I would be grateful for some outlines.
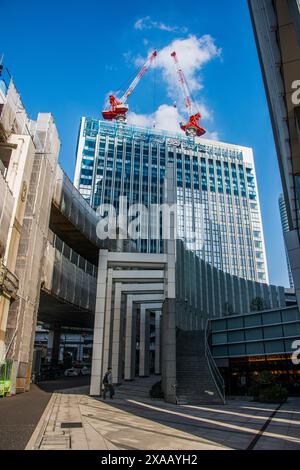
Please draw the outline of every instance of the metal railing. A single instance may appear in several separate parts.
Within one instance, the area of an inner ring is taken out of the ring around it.
[[[96,213],[83,197],[81,193],[75,187],[69,178],[58,164],[57,170],[57,174],[53,199],[53,203],[68,220],[94,245],[97,247],[101,247],[101,242],[97,236],[96,229],[97,223],[99,222],[99,218]]]
[[[96,293],[97,285],[96,268],[74,252],[57,237],[55,245],[48,240],[45,256],[43,290],[57,297],[86,310],[93,312],[95,311]],[[62,244],[58,250],[59,243]],[[52,236],[50,231],[49,236]]]
[[[209,343],[209,334],[210,330],[209,325],[209,320],[207,320],[205,330],[205,355],[209,368],[212,378],[215,384],[219,394],[224,404],[226,403],[225,396],[225,383],[223,378],[220,372],[219,371],[214,359],[212,355]]]
[[[7,360],[5,361],[0,363],[0,397],[3,397],[7,395],[10,395],[12,390],[12,379],[13,365],[13,361],[11,360]]]
[[[72,249],[50,229],[48,231],[48,240],[52,246],[65,256],[71,263],[75,265],[86,273],[96,278],[97,278],[98,271],[97,267],[88,261]]]

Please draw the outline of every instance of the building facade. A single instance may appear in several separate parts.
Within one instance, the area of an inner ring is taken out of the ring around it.
[[[279,198],[279,207],[281,222],[282,226],[283,234],[287,233],[289,231],[289,227],[287,214],[285,202],[283,194],[281,194]],[[292,290],[294,287],[294,283],[291,269],[290,262],[286,251],[286,255],[288,271],[290,287]]]
[[[298,0],[248,0],[253,27],[269,108],[278,158],[288,222],[288,230],[285,234],[285,240],[291,267],[298,304],[300,300],[300,232],[299,228],[300,178],[300,101],[299,97],[300,43],[300,16]]]
[[[210,320],[212,353],[226,383],[226,393],[241,395],[246,394],[260,372],[267,371],[271,372],[275,382],[284,386],[288,391],[290,395],[299,395],[300,383],[300,374],[299,365],[292,360],[292,355],[297,350],[300,331],[300,320],[297,306],[292,307],[269,310],[225,318]]]
[[[252,149],[208,140],[192,141],[181,135],[114,124],[87,118],[82,118],[79,134],[74,184],[83,196],[95,209],[102,204],[113,204],[118,211],[119,196],[127,196],[128,205],[140,203],[147,205],[164,203],[163,197],[166,163],[170,161],[175,163],[176,171],[177,215],[177,237],[184,240],[187,248],[195,252],[204,260],[225,272],[251,280],[268,283],[268,272],[258,191]],[[162,230],[149,221],[148,239],[137,240],[137,250],[143,252],[162,252],[163,244],[161,238]]]

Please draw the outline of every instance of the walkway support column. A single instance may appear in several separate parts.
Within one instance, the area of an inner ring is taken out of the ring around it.
[[[160,349],[161,345],[160,336],[161,335],[160,330],[161,312],[156,310],[155,315],[155,374],[160,375],[161,371],[160,360]]]
[[[122,322],[121,301],[122,283],[116,283],[115,286],[114,309],[113,328],[112,354],[112,368],[113,382],[116,384],[120,384],[122,381],[122,367],[123,363],[122,346]]]
[[[136,307],[133,302],[133,298],[131,294],[127,296],[126,315],[126,321],[125,344],[125,369],[124,376],[125,380],[134,380],[135,376],[136,352]]]
[[[53,330],[53,341],[51,355],[51,365],[53,366],[57,366],[59,361],[60,342],[61,336],[61,326],[59,325],[54,325]]]
[[[161,348],[162,380],[162,387],[166,401],[172,403],[176,403],[176,348],[176,277],[175,273],[176,269],[176,247],[175,243],[176,235],[176,214],[171,214],[170,225],[170,239],[165,241],[165,248],[167,255],[167,264],[165,274],[166,298],[163,305],[163,309],[161,325],[162,333],[161,339],[162,343]],[[175,168],[174,163],[168,162],[166,170],[165,189],[166,203],[171,206],[176,203],[175,187],[176,189],[175,178]]]
[[[150,314],[148,308],[147,310],[147,305],[141,305],[140,310],[140,337],[139,360],[139,377],[148,377],[150,374],[149,365],[150,343]]]
[[[97,293],[95,313],[94,328],[93,350],[91,379],[90,392],[90,396],[97,396],[101,395],[101,387],[103,372],[103,351],[104,329],[105,304],[106,294],[107,274],[108,252],[107,250],[100,250],[97,284]]]
[[[108,367],[111,367],[112,355],[112,320],[113,322],[112,313],[112,287],[113,269],[109,268],[108,271],[107,281],[106,298],[105,314],[104,333],[103,359],[103,368],[104,374]]]

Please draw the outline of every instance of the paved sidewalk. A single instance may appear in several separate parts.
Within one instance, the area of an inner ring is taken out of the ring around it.
[[[265,432],[256,445],[254,450],[262,450],[266,449],[275,450],[300,450],[300,399],[298,398],[290,398],[288,402],[278,411],[267,428],[267,432]],[[277,439],[272,438],[276,434]]]
[[[42,382],[37,385],[31,385],[30,391],[10,397],[0,398],[0,450],[24,450],[40,419],[50,399],[53,391],[82,385],[89,383],[90,377],[83,377],[62,377],[56,380],[50,380]]]
[[[16,395],[12,397],[0,398],[0,450],[21,450],[25,449],[27,443],[34,430],[38,424],[41,416],[51,396],[50,394],[43,391],[35,385],[32,385],[30,392]]]
[[[27,449],[73,449],[108,450],[117,449],[166,450],[170,449],[187,450],[210,450],[247,449],[255,444],[254,449],[277,449],[287,448],[300,450],[300,400],[295,399],[283,406],[275,416],[261,437],[259,432],[277,407],[273,405],[264,405],[234,400],[223,406],[179,406],[167,404],[162,401],[150,399],[148,393],[150,386],[157,378],[149,378],[127,383],[116,389],[116,399],[105,401],[88,396],[88,387],[83,387],[53,394],[41,420],[28,444]]]

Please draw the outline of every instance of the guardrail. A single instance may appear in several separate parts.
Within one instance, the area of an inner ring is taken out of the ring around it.
[[[13,361],[11,360],[7,360],[1,363],[0,364],[0,397],[5,397],[6,395],[10,395],[12,390],[12,381]]]
[[[97,267],[85,259],[71,248],[51,230],[49,228],[48,233],[48,239],[49,243],[67,258],[68,260],[86,273],[96,278],[97,278],[98,271]]]
[[[225,383],[223,378],[217,367],[211,352],[209,342],[209,334],[210,330],[209,325],[209,320],[207,320],[205,330],[205,354],[211,375],[215,384],[219,394],[224,404],[226,403],[225,396]]]

